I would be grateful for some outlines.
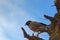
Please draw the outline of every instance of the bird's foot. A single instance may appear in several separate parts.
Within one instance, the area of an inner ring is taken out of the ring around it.
[[[34,33],[31,35],[34,36]]]
[[[37,37],[39,37],[39,34],[37,34]]]
[[[39,37],[40,31],[39,31],[37,35],[37,37]]]

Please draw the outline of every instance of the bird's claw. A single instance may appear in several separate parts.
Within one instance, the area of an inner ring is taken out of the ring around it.
[[[37,37],[39,37],[39,34],[37,34]]]
[[[40,36],[38,35],[42,32],[39,31],[37,35],[38,38]]]
[[[31,35],[34,36],[34,33]]]

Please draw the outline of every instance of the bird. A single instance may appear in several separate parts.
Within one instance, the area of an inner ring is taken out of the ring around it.
[[[47,27],[46,28],[47,25],[46,24],[38,22],[28,20],[25,24],[26,25],[34,32],[33,34],[32,34],[33,36],[35,32],[39,33],[37,35],[37,38],[40,33],[45,31],[46,33],[47,29],[46,31]]]

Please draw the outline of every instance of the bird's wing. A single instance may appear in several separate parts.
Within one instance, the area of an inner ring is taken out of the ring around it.
[[[47,26],[47,24],[41,23],[40,22],[41,25],[46,26]]]

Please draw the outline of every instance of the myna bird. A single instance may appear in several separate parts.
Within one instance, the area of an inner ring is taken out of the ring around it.
[[[37,36],[42,32],[47,31],[46,28],[47,25],[45,24],[33,21],[27,21],[26,24],[32,31],[37,32],[38,32]],[[34,33],[33,34],[34,36]]]

